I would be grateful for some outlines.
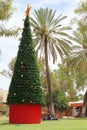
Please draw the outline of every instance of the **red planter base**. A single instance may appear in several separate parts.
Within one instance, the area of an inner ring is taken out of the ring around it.
[[[36,124],[41,123],[41,106],[38,104],[11,104],[10,107],[9,122],[9,123],[18,124]]]

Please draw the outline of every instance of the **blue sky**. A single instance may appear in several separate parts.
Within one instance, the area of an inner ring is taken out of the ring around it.
[[[23,27],[23,20],[25,17],[25,11],[28,4],[30,4],[32,6],[31,15],[32,17],[34,9],[39,9],[40,7],[44,8],[47,7],[49,8],[57,11],[57,14],[62,14],[67,16],[67,20],[64,22],[67,24],[69,23],[70,19],[74,17],[74,9],[77,7],[78,3],[80,0],[14,0],[13,3],[17,10],[13,13],[13,15],[7,24],[7,22],[5,22],[6,27],[8,28],[15,27],[13,28],[18,27]],[[18,37],[16,38],[7,38],[1,37],[0,40],[0,48],[2,51],[2,55],[0,57],[0,69],[1,71],[4,67],[4,69],[6,68],[7,70],[8,66],[8,65],[12,58],[17,55],[18,47],[19,44]],[[10,83],[10,79],[8,79],[5,77],[1,75],[0,76],[0,88],[7,89],[8,89]]]

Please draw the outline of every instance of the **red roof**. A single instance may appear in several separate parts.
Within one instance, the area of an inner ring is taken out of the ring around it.
[[[72,107],[79,107],[83,106],[83,101],[78,101],[76,102],[69,102],[69,106]]]

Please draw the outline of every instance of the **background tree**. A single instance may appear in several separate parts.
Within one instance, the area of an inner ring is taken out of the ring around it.
[[[58,111],[63,111],[67,109],[68,107],[68,101],[66,95],[61,91],[57,89],[55,91],[54,89],[53,95],[54,107],[56,111],[60,110]]]
[[[63,64],[59,64],[58,67],[60,67],[56,70],[55,71],[56,76],[59,82],[59,87],[62,92],[66,94],[67,94],[71,101],[74,101],[76,97],[75,94],[76,96],[76,92],[73,86],[74,86],[74,76],[72,72],[70,72],[67,66]]]
[[[75,12],[77,15],[77,16],[81,15],[80,16],[78,19],[77,18],[75,22],[77,22],[77,27],[75,32],[74,30],[74,36],[73,40],[78,44],[74,46],[73,45],[73,49],[72,52],[67,59],[66,57],[65,60],[66,61],[68,66],[71,68],[76,69],[78,71],[82,71],[84,76],[84,73],[87,73],[87,1],[83,1],[81,2],[80,2],[78,6],[75,11]],[[85,111],[84,112],[84,117],[85,115]],[[84,80],[87,80],[87,76],[86,79]],[[87,109],[83,109],[85,110]]]
[[[11,36],[17,36],[20,29],[19,28],[13,29],[15,28],[10,28],[8,29],[4,26],[7,24],[3,22],[7,21],[6,22],[10,19],[12,15],[14,10],[13,3],[12,4],[13,0],[1,0],[0,3],[0,24],[1,22],[0,27],[0,36],[8,36],[6,37]]]
[[[73,35],[74,33],[74,37],[73,39],[76,44],[77,45],[73,46],[73,48],[72,52],[69,56],[67,60],[67,65],[68,65],[72,68],[83,70],[85,72],[87,71],[86,67],[87,69],[87,1],[82,1],[84,2],[80,2],[77,8],[76,10],[75,8],[75,13],[78,15],[76,15],[78,19],[76,19],[75,22],[77,26],[77,27],[74,32]],[[78,18],[79,14],[81,16]]]
[[[44,56],[46,69],[46,73],[48,88],[49,97],[50,107],[50,113],[52,114],[56,113],[54,111],[53,100],[51,87],[50,74],[49,68],[48,59],[52,57],[53,58],[53,62],[55,62],[58,58],[58,53],[62,59],[64,53],[65,54],[67,55],[70,51],[71,47],[71,42],[68,40],[69,36],[66,32],[68,30],[70,30],[70,28],[69,26],[65,26],[65,28],[62,24],[62,22],[66,17],[67,16],[62,16],[62,14],[60,14],[57,18],[56,13],[56,11],[51,10],[53,9],[44,8],[46,9],[41,8],[37,10],[34,10],[34,16],[35,17],[31,18],[31,24],[34,30],[35,35],[35,39],[36,43],[35,44],[36,52],[40,54],[40,56]]]
[[[61,112],[67,109],[68,107],[68,100],[67,96],[60,90],[56,89],[51,93],[53,93],[53,97],[54,107],[56,113],[59,112]],[[48,101],[49,97],[47,93],[45,97],[46,104],[49,110],[49,99]]]
[[[6,27],[6,22],[9,21],[9,20],[11,17],[13,13],[13,12],[15,9],[13,6],[13,2],[12,4],[13,0],[1,0],[0,3],[0,37],[5,36],[7,37],[12,36],[17,36],[19,34],[20,28],[12,28],[12,27],[8,29]],[[1,74],[5,74],[7,76],[6,72],[7,74],[6,70],[3,70],[3,72],[0,72]],[[1,49],[0,51],[0,56],[1,54]]]
[[[84,73],[80,71],[78,72],[74,70],[69,69],[69,67],[67,67],[67,66],[63,64],[59,64],[58,67],[58,69],[54,70],[54,75],[56,75],[56,77],[58,84],[57,82],[58,86],[58,89],[68,96],[69,100],[69,101],[73,101],[82,100],[83,98],[82,93],[81,95],[81,91],[83,91],[86,87],[86,74],[82,74]]]
[[[1,93],[0,95],[0,103],[1,105],[3,101],[3,97]]]
[[[17,57],[16,57],[12,58],[12,59],[9,64],[10,65],[8,65],[10,70],[13,72],[14,71],[14,67],[16,62]]]

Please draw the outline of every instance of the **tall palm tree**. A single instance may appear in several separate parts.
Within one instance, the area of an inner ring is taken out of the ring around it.
[[[78,44],[78,46],[75,45],[73,48],[73,50],[69,57],[64,59],[66,60],[64,61],[67,61],[67,65],[70,65],[68,66],[77,70],[79,69],[80,72],[80,70],[83,71],[85,73],[87,73],[87,1],[82,1],[78,6],[76,10],[75,8],[75,13],[80,15],[80,17],[81,18],[77,19],[77,29],[74,33],[74,37],[75,36],[73,40],[75,40]],[[85,115],[87,100],[87,90],[84,96],[82,111],[82,116],[86,116]]]
[[[87,100],[87,89],[84,96],[82,111],[81,116],[84,117],[86,116],[86,112]]]
[[[82,71],[87,72],[87,1],[82,1],[82,3],[81,1],[76,9],[75,8],[75,13],[81,16],[80,17],[79,19],[76,19],[75,24],[77,21],[77,28],[75,32],[74,30],[74,38],[71,40],[74,40],[77,45],[73,46],[72,52],[67,59],[66,57],[65,60],[66,62],[67,60],[67,66],[68,64],[71,68],[78,69],[80,68],[80,70],[84,70]]]
[[[44,54],[46,69],[46,74],[48,86],[49,99],[50,105],[50,113],[53,114],[54,114],[54,110],[53,103],[52,95],[51,84],[49,70],[48,60],[52,57],[53,59],[53,63],[55,63],[55,62],[58,58],[58,53],[62,59],[64,54],[68,55],[67,54],[70,52],[71,47],[71,43],[68,39],[69,36],[68,35],[65,31],[72,29],[68,26],[62,26],[62,23],[61,23],[66,17],[67,16],[62,16],[62,14],[61,13],[58,17],[56,14],[56,11],[51,10],[53,9],[44,8],[46,9],[41,8],[37,10],[34,10],[34,17],[31,18],[31,24],[34,29],[35,37],[34,41],[35,40],[36,41],[35,43],[36,53],[40,54],[40,56],[43,56]]]
[[[74,32],[74,36],[73,40],[74,40],[76,41],[78,45],[74,45],[73,48],[72,52],[69,56],[64,59],[64,60],[67,64],[69,68],[74,69],[78,71],[79,71],[81,70],[84,74],[87,73],[87,24],[81,23],[79,23],[80,27],[77,29],[78,30]],[[86,106],[86,102],[85,104],[83,99],[82,117],[83,116],[85,116]],[[86,96],[84,95],[85,98],[84,99],[86,98],[87,101],[87,93]],[[86,82],[86,78],[84,82],[86,85],[87,80]]]

